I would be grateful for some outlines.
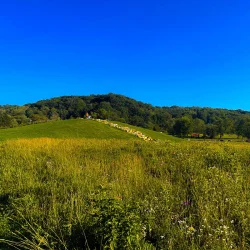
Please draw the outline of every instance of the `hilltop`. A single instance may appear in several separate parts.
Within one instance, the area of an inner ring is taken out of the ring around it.
[[[66,96],[44,100],[22,106],[10,106],[8,105],[0,107],[0,128],[14,127],[37,123],[43,123],[48,121],[65,120],[73,118],[84,118],[88,116],[99,119],[105,119],[129,124],[135,126],[179,136],[185,136],[192,133],[201,134],[213,138],[217,135],[223,136],[225,133],[230,134],[234,134],[241,136],[250,137],[250,112],[241,110],[234,110],[194,107],[180,107],[176,106],[168,107],[157,107],[130,98],[125,96],[113,94],[105,95],[75,96]]]

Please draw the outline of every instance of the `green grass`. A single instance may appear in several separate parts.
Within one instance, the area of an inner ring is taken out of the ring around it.
[[[169,135],[163,132],[158,132],[148,129],[131,125],[119,122],[114,121],[112,122],[122,126],[131,128],[137,131],[139,131],[146,135],[147,136],[151,137],[152,139],[166,141],[182,141],[182,139],[171,135]]]
[[[17,128],[0,130],[0,154],[0,250],[20,249],[77,250],[83,249],[90,250],[104,249],[145,250],[165,249],[174,250],[207,250],[250,249],[250,148],[248,143],[217,143],[213,141],[189,141],[180,139],[161,133],[121,123],[117,124],[138,130],[156,140],[169,141],[180,141],[180,143],[171,143],[145,142],[127,133],[95,121],[79,119],[46,123]]]
[[[124,132],[106,125],[91,120],[73,119],[72,120],[58,121],[50,122],[39,124],[29,125],[20,127],[5,129],[0,129],[0,140],[5,140],[21,138],[40,138],[44,137],[51,138],[83,138],[114,139],[131,139],[135,138],[135,137]]]
[[[250,149],[249,144],[241,143],[188,142],[184,140],[180,143],[151,143],[135,140],[62,139],[39,138],[41,139],[27,139],[11,140],[0,143],[0,250],[19,249],[78,250],[82,249],[101,250],[107,249],[142,250],[168,249],[173,250],[226,250],[230,249],[239,250],[250,249]]]
[[[52,138],[78,138],[101,139],[132,139],[136,137],[118,129],[109,126],[92,120],[72,119],[73,120],[56,121],[38,124],[29,125],[21,127],[12,128],[4,129],[0,129],[0,141],[12,139],[23,138],[45,138],[43,137]],[[143,128],[134,126],[119,122],[112,122],[118,124],[124,127],[129,127],[137,131],[139,131],[155,140],[170,141],[180,141],[183,139],[169,135],[165,133],[158,132]]]
[[[242,137],[239,138],[236,134],[224,134],[221,139],[232,139],[239,140],[241,138],[242,140]],[[218,135],[215,137],[220,139],[220,136]]]

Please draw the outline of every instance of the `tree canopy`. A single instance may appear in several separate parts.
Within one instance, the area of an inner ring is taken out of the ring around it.
[[[75,96],[66,96],[44,100],[22,106],[12,106],[10,105],[0,106],[0,127],[2,128],[26,125],[33,123],[47,122],[53,120],[77,118],[84,118],[86,113],[95,118],[105,119],[122,122],[158,131],[163,131],[180,136],[185,136],[191,133],[203,134],[212,138],[217,134],[221,136],[226,133],[234,133],[240,136],[250,137],[250,112],[239,110],[233,110],[196,107],[180,107],[176,106],[168,107],[157,107],[120,95],[110,93],[105,95]]]

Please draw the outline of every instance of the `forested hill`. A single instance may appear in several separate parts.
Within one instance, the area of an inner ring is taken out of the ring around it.
[[[93,118],[107,119],[111,120],[118,121],[159,131],[165,131],[170,134],[174,134],[182,136],[192,133],[196,133],[205,134],[211,138],[218,134],[222,135],[225,133],[233,133],[250,137],[250,112],[239,110],[234,110],[192,107],[180,107],[176,106],[168,107],[155,107],[149,104],[143,103],[121,95],[111,94],[105,95],[75,96],[66,96],[44,100],[22,106],[0,106],[0,128],[13,127],[35,123],[47,122],[51,120],[63,120],[73,118],[86,118],[86,113]]]

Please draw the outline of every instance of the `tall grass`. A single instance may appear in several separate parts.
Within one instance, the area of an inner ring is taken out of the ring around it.
[[[134,140],[56,139],[41,138],[41,139],[25,139],[3,142],[0,147],[0,249],[174,249],[250,249],[250,208],[249,204],[250,192],[250,149],[248,145],[232,143],[221,144],[201,142],[163,143],[150,143]]]

